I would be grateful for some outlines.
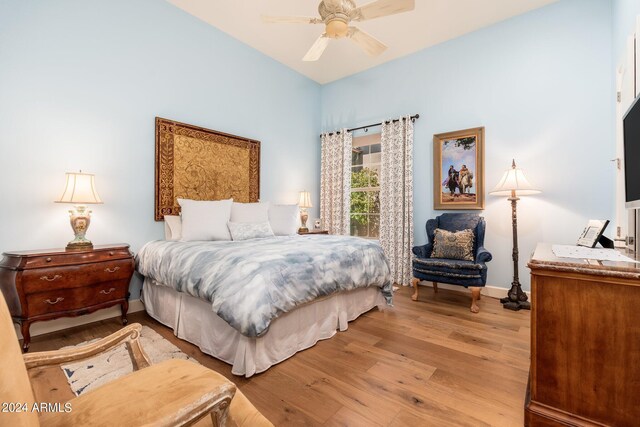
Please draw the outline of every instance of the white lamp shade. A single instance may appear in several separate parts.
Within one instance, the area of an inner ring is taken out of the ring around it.
[[[541,191],[535,188],[526,178],[523,171],[515,166],[515,162],[514,161],[512,168],[505,172],[497,185],[489,194],[497,196],[511,196],[514,191],[516,196],[531,195],[541,193]]]
[[[311,200],[310,192],[306,191],[301,191],[303,192],[300,192],[299,204],[298,204],[300,208],[309,208],[313,207]]]
[[[94,178],[94,174],[89,174],[79,172],[81,173],[66,173],[66,186],[64,192],[60,198],[56,203],[68,203],[80,205],[87,204],[99,204],[103,203],[98,194],[95,188]]]

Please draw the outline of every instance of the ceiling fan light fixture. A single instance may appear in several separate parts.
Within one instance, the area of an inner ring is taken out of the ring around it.
[[[338,19],[334,19],[327,22],[326,27],[326,33],[327,37],[338,39],[336,38],[342,38],[347,36],[349,28],[348,22],[346,20]]]
[[[415,6],[415,0],[374,0],[362,6],[357,7],[355,0],[320,0],[317,11],[321,18],[309,17],[283,16],[277,17],[263,16],[263,21],[269,23],[299,23],[316,24],[325,23],[325,32],[319,36],[304,57],[302,61],[316,61],[320,58],[332,39],[348,38],[351,40],[369,55],[373,57],[380,55],[387,49],[386,45],[371,35],[354,26],[349,25],[354,21],[359,22],[414,10]]]

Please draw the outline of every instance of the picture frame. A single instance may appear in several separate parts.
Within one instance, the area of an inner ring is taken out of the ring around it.
[[[609,224],[609,220],[589,220],[586,226],[578,239],[576,246],[582,246],[591,248],[595,248],[596,244],[600,243],[606,248],[607,246],[607,240],[611,240],[605,237],[604,241],[600,241],[602,240],[604,231]]]
[[[434,135],[434,153],[433,157],[434,171],[434,189],[433,193],[434,203],[434,210],[484,210],[485,197],[484,154],[484,127],[468,129]]]

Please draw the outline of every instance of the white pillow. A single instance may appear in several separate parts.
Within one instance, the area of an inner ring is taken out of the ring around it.
[[[268,212],[269,222],[273,231],[276,236],[287,236],[296,234],[300,223],[300,214],[298,205],[271,205]]]
[[[178,199],[182,213],[182,241],[209,240],[231,240],[231,236],[227,224],[230,218],[231,208],[233,201],[232,199],[217,201],[198,201],[186,199]]]
[[[254,223],[246,222],[229,222],[228,227],[232,236],[232,240],[237,241],[258,238],[271,237],[275,236],[270,226],[268,221],[263,222]]]
[[[230,221],[235,223],[248,222],[252,223],[267,222],[268,220],[268,216],[269,202],[247,203],[237,203],[233,202],[231,209],[231,216]]]
[[[182,236],[182,220],[180,216],[176,215],[164,215],[165,227],[165,240],[180,240]]]

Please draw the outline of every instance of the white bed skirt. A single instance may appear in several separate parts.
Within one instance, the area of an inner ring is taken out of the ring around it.
[[[384,298],[377,287],[362,288],[329,296],[304,305],[275,319],[264,336],[257,338],[250,338],[242,335],[214,313],[210,303],[177,291],[172,288],[158,284],[151,279],[145,278],[142,299],[147,313],[160,322],[172,328],[176,336],[196,345],[204,352],[232,365],[232,374],[249,377],[261,372],[303,350],[313,346],[320,340],[329,338],[336,334],[336,330],[345,331],[348,327],[348,322],[377,306],[381,309],[385,306]]]

